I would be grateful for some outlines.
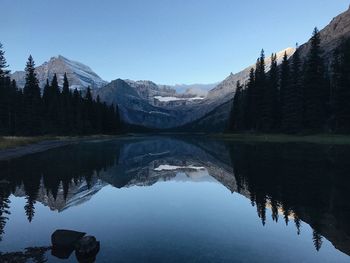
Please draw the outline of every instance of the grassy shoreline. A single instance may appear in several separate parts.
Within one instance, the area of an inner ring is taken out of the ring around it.
[[[51,136],[40,136],[32,137],[12,136],[1,136],[0,139],[0,150],[4,150],[14,148],[28,145],[36,143],[47,140],[55,139],[55,137]]]
[[[49,135],[45,136],[34,136],[30,137],[18,136],[0,136],[0,151],[5,150],[12,149],[20,147],[27,146],[35,144],[46,141],[76,141],[80,140],[97,139],[104,139],[113,138],[117,136],[118,135],[102,135],[80,136],[52,136]]]
[[[227,141],[249,143],[259,142],[278,143],[310,143],[321,144],[350,145],[350,135],[337,135],[325,134],[303,135],[270,134],[264,134],[240,133],[236,134],[232,133],[215,134],[195,133],[194,136],[203,136]],[[120,135],[101,135],[79,136],[52,136],[48,135],[46,136],[35,136],[31,137],[15,136],[0,136],[0,151],[31,145],[46,141],[77,141],[82,140],[105,139],[110,139],[120,137]],[[160,133],[164,135],[190,135],[192,134],[164,133]],[[125,134],[122,136],[134,137],[134,134]]]
[[[243,134],[215,134],[210,137],[221,139],[226,141],[249,142],[259,142],[282,143],[305,143],[326,144],[350,145],[350,135],[338,135],[324,134],[302,135],[298,135],[276,134],[247,134],[241,133]]]

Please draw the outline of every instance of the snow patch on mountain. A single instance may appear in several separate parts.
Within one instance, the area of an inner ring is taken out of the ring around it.
[[[40,87],[43,88],[45,84],[47,79],[51,80],[56,73],[60,87],[63,85],[64,74],[66,73],[71,89],[85,90],[88,86],[93,89],[97,89],[102,87],[108,83],[103,80],[89,67],[79,62],[70,60],[60,55],[59,56],[53,57],[48,61],[37,67],[35,69],[39,82]],[[25,71],[16,71],[10,77],[16,81],[19,87],[23,88],[25,84]]]
[[[158,167],[153,170],[157,171],[161,171],[166,170],[166,171],[179,170],[187,170],[185,169],[192,170],[205,170],[205,167],[193,166],[192,165],[186,166],[182,166],[166,165],[159,165]]]
[[[179,101],[186,101],[186,100],[188,101],[201,100],[205,98],[201,97],[187,97],[189,98],[183,97],[168,97],[158,96],[153,97],[157,100],[158,100],[162,102]]]

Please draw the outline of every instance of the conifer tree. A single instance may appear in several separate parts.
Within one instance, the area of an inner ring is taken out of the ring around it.
[[[281,66],[280,81],[279,87],[280,93],[279,97],[280,97],[279,109],[280,115],[280,122],[282,126],[282,129],[284,129],[284,123],[286,107],[286,102],[285,104],[286,96],[286,91],[288,87],[290,78],[290,67],[287,53],[285,51],[283,58]]]
[[[335,52],[332,65],[332,110],[334,121],[334,130],[339,133],[349,133],[350,131],[350,78],[350,38],[349,40],[344,41]]]
[[[242,124],[243,126],[243,110],[242,106],[243,100],[243,86],[239,83],[241,82],[237,81],[235,94],[233,100],[233,102],[230,119],[231,118],[230,124],[231,124],[230,130],[235,131],[239,131],[243,129]]]
[[[1,43],[0,44],[0,133],[4,133],[8,132],[9,125],[8,114],[8,108],[10,105],[9,96],[10,82],[9,75],[10,71],[6,69],[8,68],[8,66],[5,57],[5,52],[3,51],[3,47]]]
[[[10,72],[8,69],[7,71],[8,65],[5,58],[5,51],[3,50],[3,46],[1,42],[0,45],[0,79],[7,77]]]
[[[23,91],[24,107],[24,133],[28,135],[33,135],[41,133],[41,97],[40,90],[37,77],[35,71],[35,64],[33,59],[31,55],[30,55],[27,62],[25,70],[26,73],[25,84]]]
[[[271,67],[268,76],[268,80],[265,85],[263,96],[262,110],[261,115],[262,113],[262,122],[261,127],[262,131],[269,132],[277,128],[278,115],[277,114],[279,110],[278,105],[279,101],[278,96],[278,73],[277,58],[276,54],[271,54]]]
[[[256,93],[255,88],[256,90],[255,79],[255,72],[253,68],[251,68],[247,85],[246,96],[244,106],[244,121],[245,121],[244,125],[247,130],[249,130],[253,129],[255,121],[255,117],[256,97]]]
[[[316,250],[319,251],[321,249],[323,241],[322,242],[322,237],[319,233],[318,231],[314,230],[313,231],[313,242]]]
[[[306,62],[305,66],[304,85],[305,103],[304,112],[304,124],[306,129],[312,131],[322,131],[325,123],[326,118],[327,96],[327,90],[323,60],[321,57],[320,38],[319,32],[317,28],[315,28],[311,40],[311,45],[309,53]]]
[[[282,123],[283,127],[283,131],[289,133],[296,133],[302,131],[303,108],[303,104],[304,100],[303,96],[301,72],[301,61],[298,47],[293,55],[292,62],[289,83],[285,87],[284,98],[283,103],[284,101],[283,111],[284,113]]]
[[[72,128],[72,121],[73,123],[72,116],[72,95],[69,88],[69,84],[66,72],[64,75],[63,87],[62,90],[61,99],[61,103],[60,108],[61,106],[61,111],[60,111],[62,128],[61,130],[66,134],[70,132]]]
[[[266,83],[265,62],[265,57],[264,50],[262,50],[259,58],[256,65],[255,78],[255,101],[256,105],[254,114],[256,119],[255,120],[254,126],[255,130],[261,130],[263,125],[262,115],[264,94],[266,89]]]
[[[10,204],[9,195],[5,189],[3,188],[5,187],[0,187],[0,241],[2,241],[2,237],[5,231],[4,231],[8,218],[9,220],[8,215],[10,215]]]

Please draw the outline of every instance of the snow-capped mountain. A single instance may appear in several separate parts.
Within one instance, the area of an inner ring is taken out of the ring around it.
[[[36,68],[37,76],[39,80],[40,87],[43,88],[45,84],[47,79],[51,80],[54,74],[56,73],[59,81],[59,85],[62,86],[64,73],[66,73],[70,84],[70,89],[76,89],[83,90],[90,86],[93,89],[100,88],[108,83],[103,80],[89,67],[79,62],[73,61],[60,55],[56,57],[52,57],[49,61],[44,63]],[[15,79],[19,87],[24,87],[25,81],[25,71],[15,71],[11,76],[12,79]]]

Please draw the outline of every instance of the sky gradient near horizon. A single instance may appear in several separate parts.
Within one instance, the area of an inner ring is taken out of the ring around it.
[[[3,10],[0,20],[1,28],[0,42],[3,43],[7,61],[12,71],[22,70],[29,55],[32,54],[38,66],[53,56],[62,55],[70,59],[81,62],[89,66],[103,79],[109,81],[117,78],[139,80],[151,80],[159,84],[198,83],[212,83],[220,81],[232,72],[236,72],[254,63],[262,48],[269,54],[308,40],[315,25],[321,29],[329,23],[331,19],[347,9],[349,5],[349,0],[296,0],[292,1],[270,0],[238,0],[118,0],[114,1],[100,0],[54,0],[50,1],[44,0],[23,1],[19,0],[3,0],[0,5]]]

